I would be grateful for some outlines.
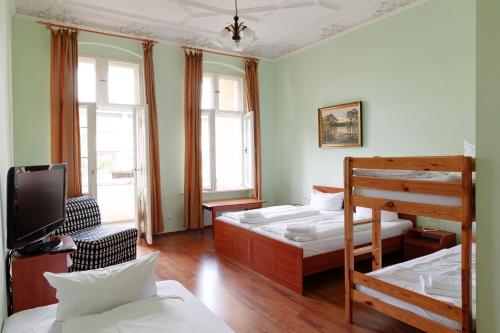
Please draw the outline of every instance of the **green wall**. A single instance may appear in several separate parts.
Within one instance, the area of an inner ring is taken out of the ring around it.
[[[500,224],[498,218],[498,208],[500,201],[500,133],[499,129],[500,119],[500,107],[498,103],[498,97],[500,90],[500,2],[496,0],[478,0],[477,5],[477,131],[478,154],[477,159],[477,179],[476,210],[478,226],[477,235],[477,280],[477,295],[478,332],[500,332],[500,266],[497,260],[500,256],[500,244],[498,240],[500,233]]]
[[[307,202],[312,184],[343,186],[342,160],[346,156],[386,156],[463,154],[463,139],[475,142],[475,2],[468,0],[434,0],[397,15],[393,16],[331,41],[279,60],[276,64],[276,87],[279,123],[279,143],[280,164],[276,175],[280,177],[277,197],[280,202]],[[363,148],[318,148],[317,107],[362,100]],[[439,222],[437,226],[444,229],[453,228],[450,224]]]
[[[26,164],[47,163],[50,159],[50,100],[49,96],[50,56],[50,34],[46,28],[31,21],[13,17],[13,35],[14,139],[14,158],[16,164]],[[154,48],[154,56],[159,130],[162,200],[166,231],[177,231],[183,229],[183,192],[184,130],[184,111],[183,107],[184,55],[181,47],[161,43]],[[79,50],[82,55],[97,55],[129,60],[142,59],[142,48],[139,42],[87,33],[81,33],[79,37]],[[269,62],[264,61],[260,63],[262,124],[263,130],[262,138],[263,142],[274,141],[274,98],[271,66]],[[271,202],[275,201],[273,168],[274,162],[272,145],[264,145],[263,150],[264,162],[263,166],[264,196]],[[236,73],[244,69],[242,61],[234,58],[206,55],[204,59],[204,68],[212,71]],[[247,192],[205,195],[206,199],[214,199],[247,195]]]
[[[7,171],[11,164],[11,154],[12,150],[11,141],[11,72],[10,68],[11,60],[11,36],[10,1],[4,0],[0,0],[0,258],[5,259],[5,250],[4,235],[6,216],[6,195],[4,191],[6,187],[5,183]],[[5,267],[2,260],[0,267],[0,330],[6,315],[6,306],[7,302],[5,280]]]

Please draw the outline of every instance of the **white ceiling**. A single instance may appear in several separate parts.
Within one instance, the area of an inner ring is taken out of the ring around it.
[[[232,21],[234,13],[234,0],[13,0],[15,15],[61,22],[110,31],[147,37],[169,42],[216,49],[224,49],[217,41],[218,36],[223,27]],[[322,40],[332,38],[384,17],[421,3],[426,0],[238,0],[239,16],[256,33],[257,41],[251,46],[246,48],[244,52],[268,58],[278,58],[316,43]]]

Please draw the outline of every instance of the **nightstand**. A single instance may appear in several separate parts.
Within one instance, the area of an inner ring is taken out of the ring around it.
[[[456,235],[455,233],[418,227],[410,229],[405,235],[404,242],[404,252],[405,260],[409,260],[426,255],[430,254],[439,250],[452,247],[456,245]]]

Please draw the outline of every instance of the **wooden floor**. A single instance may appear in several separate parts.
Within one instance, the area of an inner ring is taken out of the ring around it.
[[[139,245],[138,256],[157,250],[161,253],[157,268],[158,280],[174,279],[180,282],[203,302],[209,308],[232,327],[237,332],[330,332],[341,333],[374,332],[415,333],[420,331],[359,305],[355,305],[354,320],[355,324],[351,326],[344,323],[343,269],[332,270],[306,278],[304,296],[299,295],[248,269],[225,258],[217,256],[213,251],[211,229],[203,231],[194,231],[165,235],[155,240],[155,245],[150,247]]]

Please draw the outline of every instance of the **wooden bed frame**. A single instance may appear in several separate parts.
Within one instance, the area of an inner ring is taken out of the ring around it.
[[[303,280],[304,276],[339,267],[344,266],[344,250],[342,249],[304,258],[302,248],[296,247],[252,231],[229,224],[215,218],[214,225],[214,237],[215,251],[219,254],[230,258],[262,274],[276,282],[298,293],[303,293]],[[387,238],[382,241],[384,248],[384,254],[403,250],[403,235]],[[343,188],[338,188],[322,186],[313,186],[316,190],[327,193],[334,193],[343,192]],[[400,218],[411,220],[415,225],[416,217],[412,215],[400,214]],[[357,261],[369,259],[371,254],[356,257]],[[363,244],[358,247],[364,247],[369,244]]]
[[[472,174],[476,167],[473,158],[461,156],[441,157],[355,158],[347,157],[344,162],[345,202],[345,293],[345,315],[347,323],[353,323],[353,302],[359,302],[426,332],[441,333],[472,332],[472,291],[471,276],[472,254],[472,229],[474,188]],[[380,222],[380,210],[399,212],[448,220],[460,223],[462,244],[461,249],[462,306],[460,307],[408,290],[354,270],[354,262],[358,255],[370,254],[372,258],[372,269],[376,270],[382,267],[382,259],[381,255],[384,245],[380,238],[381,229]],[[405,170],[461,172],[461,182],[448,182],[421,180],[410,180],[354,176],[353,169]],[[462,199],[460,206],[454,207],[397,200],[392,200],[356,195],[353,188],[366,188],[393,191],[452,196]],[[461,331],[456,330],[393,305],[355,289],[356,284],[362,285],[379,292],[461,323]],[[353,214],[355,206],[369,207],[373,209],[372,244],[363,248],[354,249],[353,244]]]

